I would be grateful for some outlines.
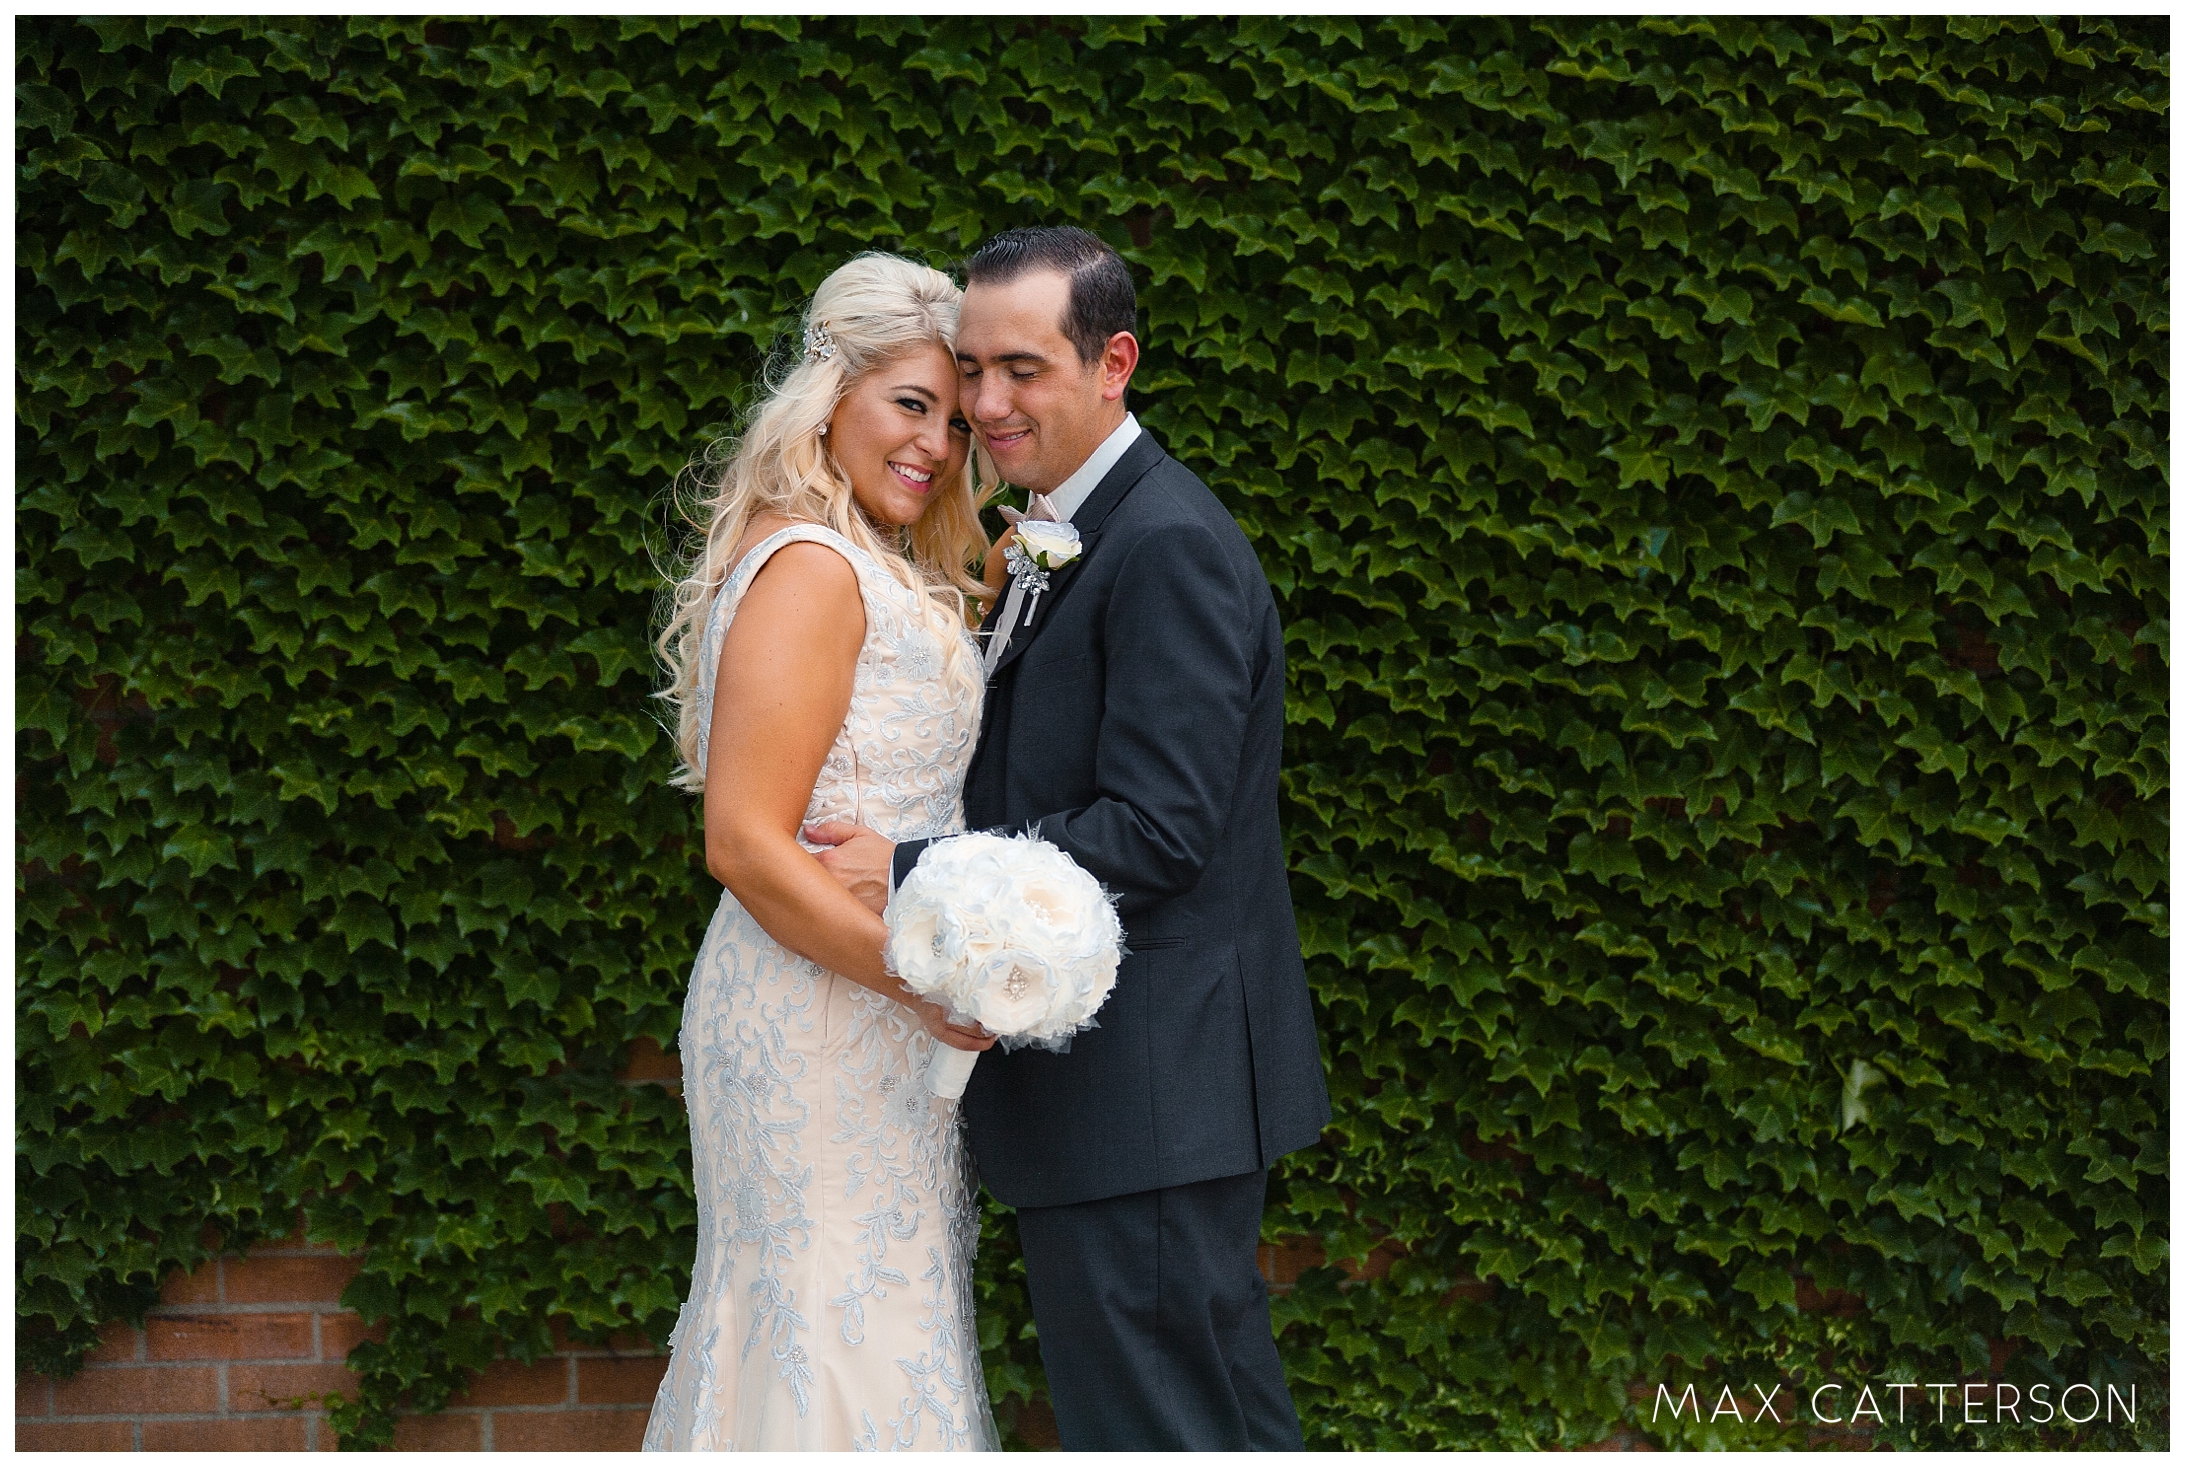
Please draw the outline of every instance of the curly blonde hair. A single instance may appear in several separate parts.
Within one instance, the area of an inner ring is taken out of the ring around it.
[[[956,626],[969,624],[972,600],[985,591],[971,567],[982,562],[990,542],[977,516],[995,476],[975,447],[957,483],[943,487],[920,518],[908,527],[875,526],[856,504],[849,480],[831,454],[821,431],[850,387],[869,372],[922,345],[938,344],[952,355],[962,292],[946,276],[924,264],[883,252],[868,252],[841,265],[820,284],[803,318],[808,341],[818,326],[835,350],[823,356],[801,351],[769,374],[764,394],[748,414],[741,435],[718,440],[686,474],[699,493],[684,513],[695,541],[664,601],[664,624],[655,643],[668,683],[657,695],[675,708],[680,765],[671,783],[701,792],[705,781],[698,760],[700,655],[708,611],[733,567],[732,559],[754,518],[769,514],[826,526],[863,548],[906,584],[928,595]],[[951,662],[965,655],[959,635],[943,637]]]

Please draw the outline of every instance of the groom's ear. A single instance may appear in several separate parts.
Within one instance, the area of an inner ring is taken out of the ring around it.
[[[1101,395],[1106,400],[1114,401],[1122,398],[1139,361],[1140,349],[1135,336],[1129,332],[1117,332],[1108,339],[1101,358]]]

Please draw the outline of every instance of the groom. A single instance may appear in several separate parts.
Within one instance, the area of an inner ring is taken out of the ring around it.
[[[1138,357],[1135,292],[1125,263],[1097,237],[1076,228],[1027,228],[996,235],[968,260],[957,344],[965,413],[1008,484],[1045,495],[1083,545],[1035,597],[1018,576],[984,625],[989,694],[964,797],[970,828],[1038,831],[1118,896],[1129,951],[1111,998],[1067,1053],[987,1051],[962,1101],[983,1182],[1017,1212],[1033,1307],[1063,1446],[1070,1450],[1301,1450],[1303,1441],[1274,1344],[1256,1253],[1269,1163],[1315,1141],[1330,1115],[1288,883],[1277,801],[1284,714],[1284,646],[1276,605],[1249,543],[1213,494],[1136,423],[1124,400]],[[864,828],[835,825],[811,833],[835,845],[820,858],[877,911],[929,842],[890,843]]]

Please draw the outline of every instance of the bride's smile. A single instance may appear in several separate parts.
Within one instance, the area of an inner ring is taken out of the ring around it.
[[[831,416],[825,441],[848,479],[858,506],[874,524],[900,526],[915,523],[931,505],[937,485],[952,484],[962,471],[971,446],[970,430],[958,410],[958,373],[949,353],[937,343],[927,343],[873,369],[849,388]]]

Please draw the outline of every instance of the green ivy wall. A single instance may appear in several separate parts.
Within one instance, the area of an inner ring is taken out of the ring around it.
[[[1312,1270],[1276,1315],[1309,1438],[1327,1447],[1578,1445],[1632,1421],[1667,1444],[1768,1444],[1804,1433],[1646,1421],[1634,1385],[1958,1379],[2137,1384],[2141,1419],[2079,1430],[2076,1445],[2167,1443],[2167,23],[2163,21],[565,21],[43,20],[17,23],[18,1312],[23,1364],[65,1370],[104,1321],[141,1312],[166,1272],[307,1218],[313,1235],[369,1257],[347,1299],[392,1330],[354,1355],[366,1387],[339,1415],[352,1443],[382,1442],[397,1398],[434,1408],[467,1365],[549,1348],[547,1321],[665,1336],[684,1288],[694,1224],[680,1103],[614,1078],[633,1039],[670,1040],[708,899],[691,804],[668,789],[646,640],[670,478],[733,411],[799,301],[848,252],[880,245],[948,262],[1001,226],[1071,219],[1103,232],[1139,267],[1147,332],[1141,415],[1238,515],[1282,598],[1292,651],[1286,825],[1338,1119],[1277,1174],[1268,1232],[1397,1260],[1380,1279]],[[997,1395],[1042,1390],[1006,1216],[990,1218],[981,1331]],[[1902,1445],[2034,1446],[2058,1431],[1910,1423],[1880,1433]]]

